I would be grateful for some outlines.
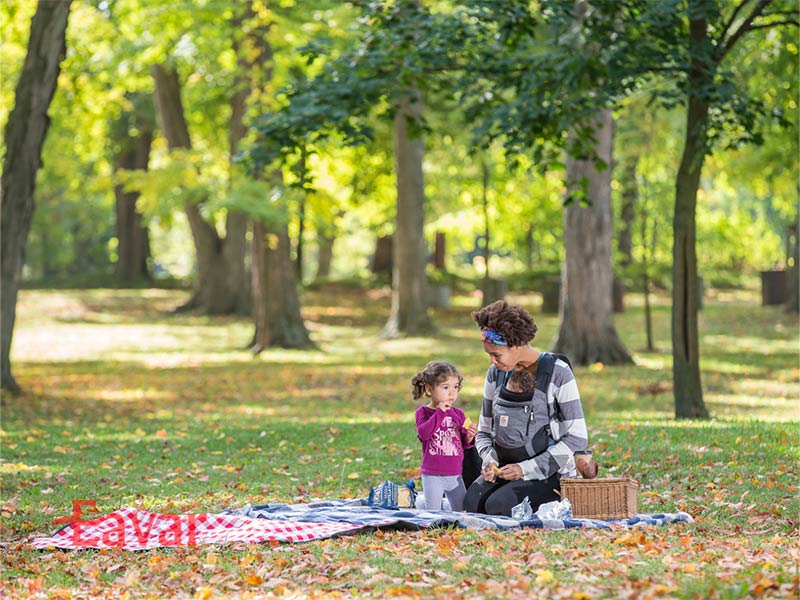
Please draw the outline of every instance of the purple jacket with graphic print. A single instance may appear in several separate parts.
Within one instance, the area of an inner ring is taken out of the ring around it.
[[[464,412],[460,408],[452,407],[446,411],[435,409],[428,406],[420,406],[416,412],[416,425],[418,437],[422,443],[422,454],[421,473],[428,475],[462,475],[463,450],[472,446],[474,442],[468,442],[468,431],[463,427],[466,419]]]

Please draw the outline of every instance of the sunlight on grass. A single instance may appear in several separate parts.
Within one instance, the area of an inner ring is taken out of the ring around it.
[[[0,462],[0,474],[8,474],[24,472],[38,471],[44,469],[44,467],[40,465],[31,465],[21,462],[12,463]]]
[[[796,355],[798,350],[798,342],[797,338],[784,340],[770,340],[768,349],[763,338],[752,336],[708,335],[704,335],[703,340],[705,345],[712,345],[730,350],[735,349],[739,351],[757,354],[769,354],[781,352],[790,353]]]
[[[657,371],[662,371],[668,369],[672,370],[672,356],[662,355],[663,356],[645,355],[640,354],[635,356],[635,361],[638,366]]]
[[[123,390],[99,389],[87,390],[83,397],[90,398],[97,398],[101,400],[106,400],[118,402],[121,401],[136,401],[146,399],[157,400],[169,400],[175,397],[174,395],[166,393],[162,390],[134,388],[129,388]]]

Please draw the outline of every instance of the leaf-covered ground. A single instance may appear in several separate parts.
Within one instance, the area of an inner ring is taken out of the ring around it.
[[[748,295],[712,295],[700,316],[704,398],[715,419],[708,421],[675,421],[672,408],[669,310],[665,298],[654,310],[655,352],[644,352],[644,318],[635,296],[616,326],[638,363],[629,367],[594,365],[576,369],[594,450],[605,476],[629,474],[640,481],[639,509],[644,512],[687,510],[695,523],[625,531],[481,531],[448,529],[374,532],[303,544],[206,546],[145,551],[35,551],[26,544],[33,537],[53,533],[54,519],[70,514],[72,500],[95,499],[102,514],[127,505],[163,512],[215,511],[247,504],[365,496],[370,486],[385,479],[403,481],[418,474],[419,446],[414,430],[409,378],[435,356],[452,360],[466,376],[460,404],[475,421],[486,362],[469,312],[477,306],[476,297],[456,296],[453,308],[433,312],[438,329],[430,337],[383,341],[377,337],[389,313],[386,291],[331,287],[304,294],[304,316],[320,351],[268,351],[255,359],[243,349],[253,334],[248,320],[170,314],[186,298],[182,292],[158,290],[21,291],[12,353],[23,396],[2,396],[2,508],[2,596],[45,598],[127,597],[446,598],[798,598],[798,422],[798,321]],[[540,347],[545,347],[557,332],[557,318],[537,315]],[[535,313],[540,299],[533,294],[513,297]]]

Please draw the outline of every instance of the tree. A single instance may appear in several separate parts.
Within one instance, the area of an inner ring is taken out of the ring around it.
[[[685,143],[676,181],[675,206],[673,221],[674,240],[673,251],[673,314],[672,318],[673,372],[675,410],[677,418],[708,417],[708,412],[703,401],[699,367],[697,270],[695,218],[700,177],[705,157],[711,150],[715,120],[712,108],[717,109],[722,100],[738,104],[738,98],[725,98],[723,84],[726,77],[719,77],[723,62],[740,39],[753,31],[790,23],[797,25],[797,9],[771,12],[766,9],[774,2],[761,0],[748,7],[748,0],[740,1],[726,19],[716,2],[688,1],[688,44],[690,61],[686,69],[687,103]],[[754,125],[752,116],[745,114],[745,127]],[[743,138],[753,135],[749,127]]]
[[[285,196],[288,191],[283,184],[281,172],[276,170],[270,176],[271,190],[256,200],[258,209],[249,212],[253,223],[253,235],[251,259],[251,276],[254,334],[250,347],[251,351],[258,354],[269,346],[300,349],[314,347],[300,312],[298,269],[291,259],[291,244],[288,229],[288,208]],[[268,39],[268,32],[273,24],[256,21],[252,12],[248,9],[244,36],[241,44],[237,49],[238,60],[243,69],[246,89],[251,92],[273,82],[273,51]],[[301,179],[299,189],[295,188],[305,202],[305,181]],[[263,172],[256,172],[254,177],[261,179]],[[265,202],[270,196],[274,203]],[[302,252],[298,262],[302,265]]]
[[[419,131],[415,136],[412,132],[421,119],[422,99],[420,92],[413,90],[399,101],[394,121],[394,141],[397,184],[397,201],[396,228],[393,243],[394,255],[392,281],[392,301],[390,318],[384,329],[384,334],[391,338],[402,334],[417,335],[425,333],[431,326],[425,296],[425,251],[423,231],[424,219],[424,187],[422,165],[424,146]]]
[[[793,3],[768,0],[739,0],[727,11],[718,0],[689,0],[685,3],[636,0],[625,2],[589,2],[585,18],[576,19],[574,1],[549,2],[542,14],[531,14],[528,2],[507,2],[501,10],[491,10],[491,2],[476,2],[476,14],[488,36],[498,39],[482,57],[480,68],[469,74],[474,91],[481,77],[489,77],[502,90],[515,90],[511,100],[497,92],[486,99],[485,90],[473,95],[472,108],[475,115],[485,115],[479,133],[489,137],[504,136],[510,152],[518,153],[529,147],[547,165],[554,161],[549,145],[570,146],[570,154],[580,155],[590,135],[566,139],[566,132],[573,126],[592,122],[597,110],[607,108],[648,82],[659,80],[653,95],[664,106],[686,105],[686,127],[682,157],[676,178],[673,223],[673,308],[672,333],[675,412],[678,418],[705,417],[708,413],[703,401],[699,367],[696,226],[697,193],[705,156],[726,138],[731,145],[761,141],[758,126],[766,105],[753,100],[737,85],[736,64],[730,61],[732,49],[753,32],[798,24],[798,9]],[[541,41],[546,38],[552,42],[545,47]]]
[[[404,1],[391,5],[373,4],[366,7],[353,47],[332,59],[320,44],[314,45],[310,62],[321,55],[329,56],[318,74],[301,80],[286,91],[284,107],[280,111],[266,116],[255,125],[260,137],[247,154],[257,170],[262,170],[278,158],[284,165],[298,159],[300,149],[313,147],[336,135],[341,135],[349,143],[364,143],[372,139],[371,120],[377,115],[392,119],[396,170],[397,210],[392,312],[384,330],[386,335],[419,334],[429,329],[430,323],[424,296],[425,277],[423,236],[424,198],[422,167],[424,122],[422,116],[423,99],[427,90],[435,86],[431,74],[444,57],[435,41],[441,30],[435,17],[416,1]]]
[[[193,296],[182,309],[187,310],[197,310],[210,314],[225,314],[244,310],[242,304],[247,300],[242,298],[241,291],[247,289],[244,278],[244,238],[246,231],[246,216],[234,210],[229,212],[226,221],[226,235],[221,237],[213,223],[209,223],[203,216],[200,205],[206,198],[184,200],[184,208],[189,222],[196,248],[198,273]],[[156,105],[162,128],[171,150],[182,149],[191,150],[191,139],[182,104],[180,78],[176,67],[161,65],[153,65],[151,70],[155,84]]]
[[[595,153],[601,162],[567,157],[567,182],[574,190],[583,180],[586,184],[586,196],[590,204],[572,201],[564,210],[565,269],[562,275],[562,292],[560,306],[560,330],[553,350],[565,354],[578,364],[590,364],[596,362],[615,364],[632,363],[632,358],[618,336],[614,324],[612,302],[611,244],[612,238],[611,171],[613,140],[613,118],[610,110],[603,110],[597,118]]]
[[[151,279],[147,260],[151,257],[148,230],[136,205],[139,194],[135,191],[126,191],[120,182],[115,187],[117,237],[118,241],[116,273],[120,283],[128,284]],[[119,146],[116,153],[115,166],[117,170],[147,170],[155,126],[155,117],[151,98],[147,94],[135,93],[128,96],[131,108],[127,111],[123,111],[112,130],[115,140]]]
[[[14,108],[9,117],[5,131],[6,154],[0,186],[1,210],[0,244],[2,265],[0,311],[0,359],[2,363],[0,374],[2,388],[16,392],[20,389],[11,373],[10,351],[16,312],[16,304],[30,224],[34,211],[34,191],[41,158],[41,149],[49,126],[48,109],[54,95],[61,63],[66,51],[66,30],[71,1],[53,2],[41,0],[32,21],[26,60],[16,88]]]

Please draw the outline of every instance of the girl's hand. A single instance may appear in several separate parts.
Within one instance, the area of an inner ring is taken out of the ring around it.
[[[442,402],[444,403],[440,403],[436,408],[445,412],[451,408],[451,403],[447,402]]]
[[[523,478],[523,472],[521,467],[517,464],[509,464],[501,468],[498,476],[504,479],[511,481],[518,480]]]
[[[466,426],[467,436],[467,440],[470,444],[474,440],[477,433],[477,425],[473,424],[472,424],[467,427]]]
[[[495,481],[498,473],[500,471],[495,463],[491,463],[486,466],[482,468],[482,476],[485,481],[490,483]]]

